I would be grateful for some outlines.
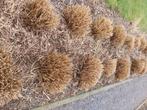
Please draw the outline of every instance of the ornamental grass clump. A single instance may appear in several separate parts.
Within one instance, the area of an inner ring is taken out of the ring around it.
[[[84,5],[69,5],[71,6],[67,6],[64,10],[63,15],[64,13],[64,17],[67,23],[69,29],[72,35],[76,36],[77,37],[82,37],[86,35],[90,30],[90,26],[92,22],[92,20],[91,11],[89,7]]]
[[[141,36],[140,39],[141,44],[139,50],[143,51],[147,46],[147,41],[145,37],[143,36]]]
[[[145,62],[145,66],[142,72],[140,73],[143,74],[147,73],[147,59],[144,59]]]
[[[43,89],[48,92],[48,93],[53,94],[59,93],[64,91],[69,84],[72,79],[72,64],[70,59],[67,55],[59,53],[49,53],[48,55],[41,60],[40,61],[40,72],[39,77],[42,82]]]
[[[147,55],[147,45],[146,47],[143,51],[144,54]]]
[[[59,17],[55,12],[55,10],[52,4],[46,0],[32,0],[32,1],[27,3],[24,10],[23,11],[21,15],[23,17],[23,21],[25,25],[25,26],[35,29],[40,30],[44,29],[46,30],[56,28],[59,24]]]
[[[105,17],[99,17],[93,22],[92,27],[92,32],[96,39],[105,39],[110,38],[113,34],[113,28],[112,21],[109,19]]]
[[[126,48],[127,49],[130,51],[134,49],[135,41],[135,37],[131,35],[128,35],[125,40],[124,46],[125,44]]]
[[[103,62],[104,68],[104,73],[106,77],[110,77],[111,76],[115,73],[117,64],[117,59],[108,59]]]
[[[125,79],[129,78],[130,74],[130,70],[131,66],[130,58],[119,58],[117,62],[116,73],[115,73],[117,81],[118,80],[125,80]]]
[[[140,37],[135,37],[135,42],[134,47],[138,49],[140,48],[141,44],[141,42]]]
[[[18,99],[18,98],[20,94],[21,88],[21,82],[19,80],[15,79],[13,75],[15,74],[12,73],[14,68],[13,69],[12,62],[12,61],[10,57],[5,51],[0,49],[0,107],[3,106],[9,102],[14,99]]]
[[[111,42],[112,46],[116,47],[120,47],[123,46],[126,38],[126,31],[124,26],[122,25],[116,25],[113,30],[113,36],[111,38]]]
[[[146,66],[146,60],[144,59],[133,59],[132,62],[131,68],[131,72],[134,74],[143,74],[145,70]]]
[[[101,60],[93,56],[89,56],[86,60],[83,65],[83,67],[80,73],[79,82],[79,86],[80,90],[86,90],[86,91],[90,89],[96,85],[98,81],[101,77],[103,72],[103,65],[101,61],[99,61]]]

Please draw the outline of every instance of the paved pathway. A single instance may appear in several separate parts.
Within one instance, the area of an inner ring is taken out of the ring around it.
[[[134,110],[143,100],[147,98],[147,74],[146,76],[133,79],[133,80],[120,85],[110,89],[106,91],[102,91],[99,93],[88,97],[84,99],[73,102],[70,103],[57,108],[51,110]]]

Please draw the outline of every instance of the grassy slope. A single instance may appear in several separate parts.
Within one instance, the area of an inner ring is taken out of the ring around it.
[[[111,7],[114,9],[118,10],[120,13],[122,15],[127,19],[130,21],[134,21],[138,22],[139,20],[139,24],[141,28],[141,29],[147,32],[147,0],[106,0],[107,2],[110,6]]]

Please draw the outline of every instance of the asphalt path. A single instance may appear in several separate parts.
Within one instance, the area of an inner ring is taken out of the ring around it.
[[[117,86],[111,88],[105,91],[105,90],[93,95],[87,97],[83,99],[72,102],[64,105],[57,108],[51,110],[135,110],[135,109],[143,100],[147,98],[147,75],[143,76],[145,77],[139,77],[135,78],[132,80],[125,83],[123,83]]]

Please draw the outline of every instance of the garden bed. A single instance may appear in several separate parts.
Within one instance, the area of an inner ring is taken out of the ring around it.
[[[111,45],[110,39],[99,41],[96,42],[93,38],[94,36],[90,34],[83,38],[79,39],[71,39],[69,30],[63,17],[63,9],[66,5],[75,4],[84,4],[90,7],[92,14],[92,18],[94,19],[98,16],[104,16],[112,20],[114,24],[121,24],[125,26],[127,33],[135,35],[142,33],[136,29],[132,23],[126,21],[119,15],[114,11],[109,9],[103,0],[100,0],[96,3],[92,0],[89,3],[89,0],[81,1],[83,0],[51,0],[57,12],[60,16],[61,22],[58,28],[50,31],[38,31],[36,32],[25,29],[22,25],[22,21],[21,12],[24,4],[24,0],[2,0],[0,3],[0,45],[4,46],[8,51],[11,55],[14,63],[19,69],[19,74],[18,78],[22,80],[22,86],[21,95],[18,100],[13,100],[1,108],[5,110],[14,109],[18,109],[23,110],[30,109],[60,100],[61,100],[67,97],[71,97],[84,92],[85,91],[80,91],[78,87],[77,88],[79,78],[78,76],[80,72],[82,67],[82,63],[84,62],[84,56],[90,54],[97,56],[102,62],[108,58],[117,58],[124,57],[128,56],[132,58],[145,58],[145,56],[140,50],[134,49],[131,53],[125,50],[125,47],[121,48],[112,48]],[[40,84],[41,83],[37,76],[38,72],[36,66],[37,62],[44,56],[50,52],[59,52],[67,54],[72,60],[74,65],[73,70],[74,70],[73,74],[73,78],[66,90],[63,92],[58,94],[52,95],[43,90]],[[96,88],[103,87],[118,82],[113,75],[109,78],[103,77],[99,81],[95,87],[91,88],[91,90],[97,91]],[[133,77],[134,75],[130,76]]]

